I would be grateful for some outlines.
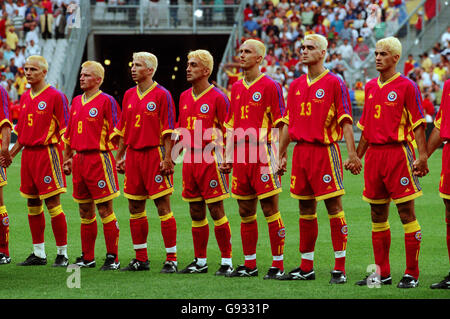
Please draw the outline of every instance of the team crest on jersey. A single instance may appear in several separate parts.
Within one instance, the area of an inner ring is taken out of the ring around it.
[[[160,175],[156,175],[155,178],[155,182],[160,183],[163,181],[163,177]]]
[[[267,182],[269,179],[269,175],[267,174],[262,174],[261,177],[261,181],[263,182]]]
[[[420,230],[416,232],[415,237],[417,241],[421,241],[422,239],[422,235]]]
[[[260,101],[262,96],[260,92],[255,92],[252,97],[252,98],[255,102],[259,102]]]
[[[9,216],[5,217],[2,219],[2,223],[5,227],[9,226],[9,217],[7,217]]]
[[[328,174],[327,174],[323,176],[323,181],[326,183],[330,183],[332,179],[330,175]]]
[[[319,99],[323,98],[325,93],[326,92],[322,89],[318,89],[315,94],[315,96]]]
[[[218,182],[215,180],[211,180],[209,184],[211,188],[214,188],[218,186]]]
[[[149,102],[146,107],[148,111],[152,112],[153,111],[156,109],[156,105],[155,102]]]
[[[42,101],[40,103],[39,101],[38,108],[38,109],[42,111],[43,110],[45,109],[47,105],[46,102]]]
[[[391,91],[391,93],[390,91],[387,97],[387,99],[391,102],[395,101],[397,98],[397,93],[395,91]]]
[[[51,183],[52,179],[50,176],[45,176],[44,178],[44,182],[47,184]]]
[[[200,108],[201,113],[205,114],[208,113],[209,109],[210,109],[208,104],[203,104]]]
[[[98,187],[102,189],[106,186],[106,182],[103,180],[99,180],[98,183]]]
[[[98,115],[98,111],[97,108],[94,107],[90,109],[89,112],[90,117],[96,117]]]
[[[408,185],[409,183],[409,179],[406,177],[402,177],[400,181],[401,185],[404,186]]]

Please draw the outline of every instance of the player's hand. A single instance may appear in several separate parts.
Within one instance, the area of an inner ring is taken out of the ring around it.
[[[362,169],[362,163],[358,156],[354,155],[351,155],[344,163],[344,167],[345,169],[350,171],[353,175],[359,175]]]
[[[71,158],[64,161],[63,166],[63,171],[65,175],[70,175],[72,171],[72,158]]]
[[[286,174],[287,168],[287,155],[282,155],[277,166],[277,175],[279,176],[283,176],[285,172]]]
[[[7,150],[2,150],[0,153],[0,166],[4,167],[5,168],[9,167],[12,162],[12,157],[11,159],[10,152]]]
[[[429,169],[427,163],[427,158],[419,158],[415,160],[413,164],[413,175],[420,177],[426,176],[429,172]]]
[[[160,162],[160,170],[162,175],[165,176],[174,174],[174,164],[171,159],[164,159],[164,160]]]
[[[118,173],[123,174],[125,173],[125,159],[119,159],[121,160],[116,160],[116,169]]]
[[[221,163],[219,166],[219,170],[221,173],[228,174],[231,172],[232,168],[232,164],[230,163]]]

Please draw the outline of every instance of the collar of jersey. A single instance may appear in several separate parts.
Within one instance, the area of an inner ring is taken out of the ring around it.
[[[144,92],[142,94],[139,90],[139,88],[137,85],[136,88],[137,94],[140,100],[142,100],[149,92],[153,90],[153,88],[157,86],[157,82],[155,80],[152,85]]]
[[[380,78],[381,77],[378,77],[377,82],[377,83],[379,87],[380,88],[381,88],[389,83],[393,81],[402,74],[399,72],[398,72],[389,79],[383,83],[381,83]]]
[[[306,75],[307,79],[307,83],[309,87],[310,86],[317,82],[318,81],[326,75],[329,71],[328,69],[324,69],[326,70],[324,71],[318,76],[314,79],[312,81],[310,80],[308,75]]]
[[[34,95],[31,89],[30,90],[30,97],[33,99],[37,97],[38,96],[50,86],[50,84],[47,84],[44,88],[35,94]]]
[[[88,99],[86,100],[85,94],[83,94],[81,99],[82,103],[83,106],[89,103],[90,102],[100,94],[103,92],[100,90],[98,91]]]
[[[193,88],[191,91],[191,94],[194,101],[197,101],[198,100],[208,92],[215,86],[211,84],[210,86],[197,96],[195,96]]]
[[[247,88],[245,89],[249,89],[249,88],[263,77],[266,75],[263,72],[261,75],[257,77],[254,81],[249,84],[246,82],[245,78],[245,76],[242,80],[243,85]]]

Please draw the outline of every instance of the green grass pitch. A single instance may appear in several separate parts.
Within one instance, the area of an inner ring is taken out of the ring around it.
[[[299,281],[284,282],[263,280],[263,276],[271,264],[271,258],[267,224],[259,206],[258,213],[259,240],[257,251],[257,259],[260,276],[255,278],[225,278],[213,276],[220,264],[220,256],[213,230],[213,222],[209,215],[210,233],[208,249],[209,272],[205,275],[159,274],[165,257],[158,216],[153,201],[147,201],[147,211],[149,222],[148,246],[151,270],[147,272],[104,272],[98,271],[105,257],[105,246],[102,226],[100,222],[96,246],[97,267],[93,269],[81,269],[80,288],[68,288],[68,277],[74,273],[50,267],[57,253],[47,210],[45,235],[48,260],[47,266],[20,267],[15,264],[22,261],[32,252],[32,243],[27,219],[26,200],[19,195],[20,172],[20,158],[16,159],[8,170],[8,185],[4,188],[5,200],[10,219],[10,249],[12,264],[0,266],[0,278],[2,299],[66,298],[73,299],[89,299],[93,298],[110,299],[183,299],[187,298],[206,299],[317,299],[377,299],[381,298],[410,299],[441,299],[450,297],[449,291],[437,291],[429,289],[430,284],[441,280],[449,272],[449,262],[445,240],[444,205],[438,193],[442,149],[438,149],[429,161],[430,174],[420,180],[425,195],[416,199],[416,214],[423,231],[423,237],[420,255],[420,285],[417,289],[402,290],[395,287],[401,278],[405,267],[404,244],[404,233],[395,206],[391,204],[390,222],[392,231],[392,241],[390,257],[393,285],[376,288],[358,287],[353,284],[365,276],[368,265],[373,264],[370,212],[368,203],[362,201],[363,175],[355,176],[345,171],[344,180],[346,195],[342,198],[349,230],[346,267],[348,278],[348,284],[333,286],[329,285],[330,273],[334,264],[334,258],[330,236],[330,226],[324,205],[321,201],[318,206],[319,233],[315,254],[316,281]],[[280,197],[280,208],[286,229],[286,242],[284,258],[286,271],[298,267],[300,260],[299,250],[298,202],[289,196],[289,173],[282,177],[283,191]],[[181,164],[177,164],[174,178],[175,192],[171,198],[172,209],[176,218],[178,230],[178,258],[179,268],[183,268],[193,260],[193,249],[190,218],[187,203],[181,200]],[[81,253],[80,222],[77,204],[71,198],[72,188],[71,177],[67,177],[67,193],[62,195],[62,202],[68,224],[68,247],[70,263]],[[119,257],[123,267],[135,256],[130,236],[128,204],[125,197],[121,196],[113,202],[120,227]],[[226,212],[231,225],[233,249],[233,262],[235,266],[244,262],[240,237],[240,220],[236,201],[232,198],[225,200]],[[341,144],[342,156],[346,159],[345,145]],[[123,185],[123,175],[119,175],[121,189]],[[290,156],[293,148],[291,144]]]

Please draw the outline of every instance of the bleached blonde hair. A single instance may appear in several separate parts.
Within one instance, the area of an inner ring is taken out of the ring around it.
[[[376,43],[376,48],[382,48],[386,50],[392,54],[393,55],[399,55],[400,58],[402,54],[402,46],[401,42],[395,37],[391,36],[378,40]]]
[[[261,64],[264,59],[266,54],[266,48],[263,42],[260,41],[255,39],[248,39],[241,45],[246,45],[244,44],[250,45],[254,47],[258,55],[259,55],[262,57]]]
[[[80,66],[83,68],[91,68],[92,72],[96,77],[100,77],[101,79],[101,80],[100,84],[104,83],[103,82],[105,72],[104,68],[99,62],[93,61],[86,61]]]
[[[188,53],[188,59],[195,58],[199,59],[203,66],[209,69],[209,75],[211,74],[213,70],[214,62],[213,58],[210,52],[206,50],[200,49],[198,50],[192,51]]]
[[[48,71],[48,63],[46,59],[42,56],[36,55],[30,55],[26,60],[27,63],[36,63],[42,71],[43,70]]]
[[[134,53],[133,54],[133,60],[135,60],[139,59],[143,60],[146,66],[153,69],[153,75],[155,74],[158,66],[158,61],[157,57],[153,54],[148,52],[136,52]]]
[[[323,36],[319,34],[309,34],[304,37],[304,41],[308,40],[314,42],[319,50],[324,50],[326,51],[328,47],[328,40]]]

